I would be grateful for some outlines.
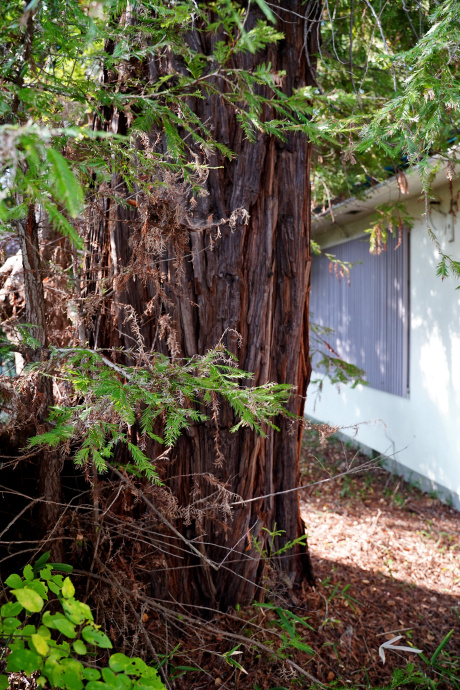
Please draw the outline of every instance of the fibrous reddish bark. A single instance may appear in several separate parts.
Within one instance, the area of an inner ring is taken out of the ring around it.
[[[28,334],[38,342],[39,347],[29,349],[28,353],[32,361],[38,361],[44,357],[48,346],[44,292],[35,207],[31,205],[28,211],[27,221],[18,223],[18,233],[21,246],[24,275],[24,286],[26,321],[32,325]],[[40,496],[42,500],[40,510],[41,531],[47,535],[57,525],[60,512],[61,490],[61,459],[58,452],[50,448],[37,453],[39,485]],[[38,425],[44,425],[53,402],[52,379],[43,375],[37,383],[37,393],[41,400],[36,421]],[[54,560],[63,561],[62,542],[54,540],[50,548]]]
[[[310,186],[309,181],[310,144],[303,133],[288,133],[284,142],[262,133],[254,143],[245,138],[233,109],[216,96],[188,103],[204,122],[212,123],[214,137],[237,153],[236,161],[224,161],[217,153],[208,160],[212,167],[206,185],[209,195],[199,201],[192,220],[197,223],[209,217],[228,218],[235,209],[244,208],[250,213],[249,223],[221,226],[221,236],[210,248],[209,237],[203,230],[190,230],[189,249],[193,259],[185,261],[183,273],[177,272],[169,255],[161,264],[166,284],[176,284],[172,295],[173,305],[163,305],[176,325],[182,356],[201,355],[221,341],[238,356],[240,367],[255,374],[255,386],[271,381],[292,384],[297,392],[287,407],[296,415],[303,416],[305,393],[310,375],[308,335],[309,237]],[[305,534],[299,511],[298,493],[289,491],[299,485],[299,459],[302,430],[285,419],[278,420],[280,432],[268,431],[265,439],[246,428],[233,435],[228,431],[235,421],[232,411],[223,404],[217,416],[220,449],[225,459],[221,467],[216,466],[215,420],[191,428],[177,444],[166,467],[161,468],[167,486],[183,507],[212,495],[217,490],[209,475],[224,483],[230,492],[248,500],[261,496],[258,500],[234,506],[230,519],[203,512],[200,518],[193,514],[190,522],[177,519],[174,526],[219,567],[215,569],[192,553],[165,556],[168,572],[168,586],[174,597],[191,603],[225,606],[248,602],[259,594],[267,564],[259,549],[270,551],[268,531],[283,530],[282,539],[275,539],[275,545]],[[263,55],[240,54],[235,67],[250,69],[260,62],[270,62],[274,70],[286,70],[280,88],[287,94],[314,82],[312,55],[316,52],[318,11],[317,4],[293,0],[274,3],[279,28],[286,37]],[[104,234],[100,225],[93,230],[92,242],[110,248],[112,271],[115,276],[131,259],[129,241],[131,211],[118,207],[115,220],[109,210]],[[307,548],[298,544],[291,551],[273,559],[286,582],[297,583],[303,578],[314,581]],[[117,297],[119,304],[129,304],[141,315],[153,292],[134,276]],[[105,329],[99,330],[100,344],[133,346],[128,324],[121,328],[121,308],[116,312],[118,332],[107,317]],[[151,318],[141,330],[147,348],[158,347],[157,324]],[[204,53],[211,51],[203,36],[196,33],[190,37]],[[260,15],[255,9],[246,22],[248,30]],[[242,336],[242,346],[238,348],[232,333],[236,331]],[[153,68],[158,75],[166,68],[159,60]],[[173,551],[178,539],[172,536],[169,551]],[[267,120],[274,116],[268,106],[265,115]]]

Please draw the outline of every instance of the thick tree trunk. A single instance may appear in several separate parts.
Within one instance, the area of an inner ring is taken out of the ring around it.
[[[19,223],[19,237],[21,246],[24,272],[24,282],[26,321],[33,326],[28,333],[40,344],[36,349],[30,347],[29,354],[31,361],[39,361],[45,354],[48,345],[43,280],[38,238],[38,230],[34,206],[30,206],[27,219],[24,223]],[[46,536],[57,526],[60,512],[61,490],[61,459],[58,452],[50,448],[37,453],[39,484],[39,490],[42,500],[40,512],[41,532]],[[50,407],[53,403],[52,379],[48,377],[41,377],[37,387],[37,392],[40,399],[40,405],[37,416],[36,423],[43,428]],[[54,539],[51,544],[52,559],[59,561],[63,561],[62,543]]]
[[[308,334],[309,241],[310,225],[309,143],[305,135],[289,133],[285,142],[263,134],[254,143],[245,139],[233,110],[216,97],[189,103],[203,122],[212,123],[214,137],[238,154],[233,163],[214,155],[209,162],[213,166],[206,184],[209,195],[199,202],[193,221],[199,223],[213,214],[214,219],[228,218],[235,209],[244,208],[250,213],[249,224],[221,225],[221,235],[210,248],[209,235],[202,230],[191,231],[189,244],[192,260],[185,260],[183,273],[177,272],[170,256],[162,264],[166,284],[178,283],[173,306],[165,306],[176,326],[182,356],[201,355],[221,341],[238,356],[240,367],[255,374],[256,386],[270,381],[293,384],[297,392],[289,404],[290,411],[302,417],[310,370]],[[235,421],[232,411],[222,404],[217,417],[220,450],[224,459],[221,467],[216,456],[216,420],[192,428],[178,443],[167,466],[162,468],[166,484],[181,506],[191,506],[189,519],[176,519],[175,527],[218,567],[215,569],[191,552],[164,557],[169,570],[167,586],[175,598],[192,603],[225,606],[248,602],[261,595],[269,553],[288,540],[295,540],[305,533],[299,510],[298,492],[289,491],[300,484],[299,460],[302,429],[281,418],[278,433],[268,429],[266,439],[246,428],[233,435],[228,431]],[[285,34],[285,39],[262,55],[239,54],[237,67],[248,69],[261,62],[270,62],[274,70],[286,70],[280,87],[286,95],[313,82],[312,57],[316,50],[318,10],[316,3],[308,3],[306,8],[302,0],[277,1],[278,28]],[[100,225],[93,228],[92,245],[110,247],[113,275],[130,262],[130,212],[118,206],[116,220],[107,208],[105,233]],[[129,304],[141,315],[154,289],[133,278],[118,296],[115,327],[107,317],[104,337],[99,329],[99,343],[132,347],[132,334],[127,323],[122,329],[122,304]],[[314,582],[307,547],[297,544],[293,549],[271,560],[284,583]],[[147,349],[158,346],[158,324],[149,319],[141,330]],[[236,502],[232,493],[249,502],[234,506],[227,515],[225,502]],[[219,493],[220,506],[215,506],[216,479],[228,489]],[[200,50],[209,51],[198,34],[191,36]],[[284,534],[273,541],[268,534],[276,528]],[[243,336],[241,348],[237,348],[234,330]],[[247,27],[261,15],[255,9]],[[157,63],[153,70],[160,74],[165,65]],[[274,114],[267,106],[265,117],[268,121]],[[177,537],[171,536],[171,552],[177,544]],[[157,584],[159,575],[152,573],[152,580]]]

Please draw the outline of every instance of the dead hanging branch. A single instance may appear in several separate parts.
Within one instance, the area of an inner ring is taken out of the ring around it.
[[[186,544],[191,551],[212,568],[217,571],[218,569],[218,565],[209,559],[195,547],[193,543],[186,539],[186,537],[178,531],[145,495],[142,491],[141,491],[128,479],[112,465],[108,465],[108,468],[116,474],[120,479],[122,481],[129,485],[140,497],[149,508],[156,516],[169,530]]]
[[[108,570],[104,564],[100,562],[101,567],[106,575],[100,575],[83,570],[75,569],[74,574],[94,579],[113,587],[128,600],[133,598],[146,604],[153,610],[161,614],[175,624],[177,623],[177,609],[165,606],[156,599],[147,596],[139,591],[134,592],[122,586]],[[243,645],[247,648],[259,651],[273,657],[274,653],[273,649],[255,639],[246,637],[217,627],[198,617],[191,616],[186,613],[181,613],[181,624],[188,626],[194,633],[198,629],[205,637],[210,635],[214,638],[225,638]],[[327,687],[295,662],[288,658],[282,659],[293,669],[311,682],[323,688]],[[176,602],[171,602],[172,606]]]

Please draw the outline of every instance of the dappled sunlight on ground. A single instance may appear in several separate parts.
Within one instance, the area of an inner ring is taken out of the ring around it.
[[[316,670],[322,678],[348,678],[348,682],[388,681],[393,667],[417,660],[414,654],[404,656],[395,651],[388,655],[384,668],[378,654],[379,645],[398,634],[403,636],[402,644],[411,644],[431,655],[449,631],[460,627],[460,513],[376,466],[373,470],[341,477],[328,483],[307,487],[300,496],[301,512],[306,525],[310,552],[318,584],[315,592],[306,595],[307,609],[312,612],[316,625],[321,617],[318,651],[324,665]],[[302,478],[306,486],[370,461],[349,446],[333,439],[321,448],[316,432],[308,432],[303,455]],[[449,653],[460,656],[460,638],[455,633],[449,643]]]
[[[431,496],[422,493],[416,488],[378,468],[361,474],[346,476],[323,485],[306,489],[301,498],[301,509],[309,537],[312,556],[354,566],[373,573],[381,573],[406,584],[425,587],[431,591],[460,596],[460,513]],[[314,481],[322,477],[344,471],[352,461],[353,467],[369,459],[356,457],[356,452],[339,441],[332,441],[324,450],[318,447],[311,450],[310,461],[304,467],[304,482]],[[318,458],[318,452],[325,457]]]
[[[432,511],[424,512],[418,507],[406,505],[388,510],[388,506],[368,505],[363,501],[359,502],[360,510],[358,515],[356,509],[337,512],[324,500],[302,501],[302,516],[306,523],[311,552],[317,557],[360,567],[366,570],[387,575],[395,580],[418,586],[428,586],[430,590],[460,596],[460,561],[459,514],[449,515],[449,509],[444,508],[443,515],[434,516]],[[410,510],[410,520],[405,514]]]

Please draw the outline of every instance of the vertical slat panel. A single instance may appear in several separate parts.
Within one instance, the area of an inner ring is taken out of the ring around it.
[[[327,249],[328,253],[335,255],[339,260],[354,263],[348,279],[339,279],[330,273],[328,259],[322,255],[314,259],[312,269],[311,302],[311,320],[320,326],[332,328],[334,332],[325,338],[342,359],[358,366],[366,371],[366,377],[371,387],[404,397],[408,392],[408,327],[409,309],[408,263],[409,237],[405,231],[401,247],[395,249],[397,240],[390,237],[387,250],[378,256],[369,253],[369,240],[365,236]]]

